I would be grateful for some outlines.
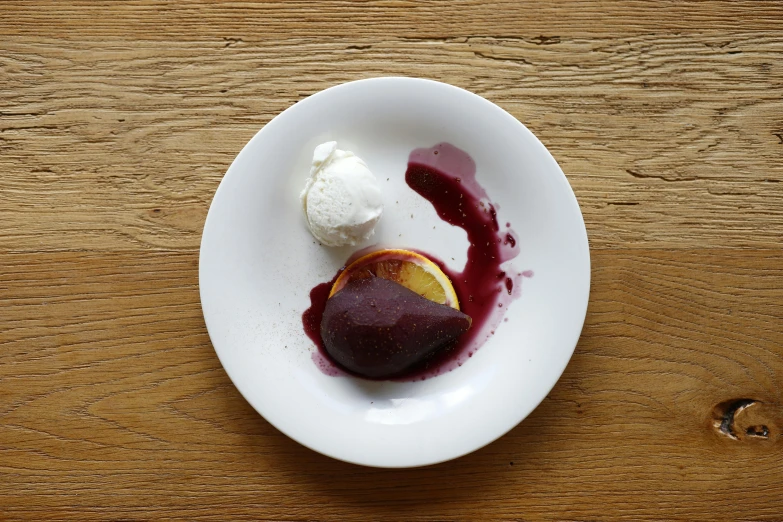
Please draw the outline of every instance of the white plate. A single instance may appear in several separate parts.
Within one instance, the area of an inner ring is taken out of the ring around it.
[[[277,429],[309,448],[344,461],[379,467],[408,467],[432,464],[465,455],[500,437],[524,419],[546,396],[566,367],[580,335],[588,302],[590,275],[588,240],[579,206],[565,176],[549,152],[531,132],[503,109],[472,93],[440,82],[408,78],[379,78],[348,83],[322,91],[288,108],[259,131],[237,156],[219,186],[207,216],[200,250],[199,283],[205,321],[216,353],[232,381],[251,405]],[[477,179],[499,206],[499,221],[509,221],[518,234],[522,252],[512,263],[517,270],[534,270],[534,277],[523,281],[522,296],[511,304],[496,334],[461,368],[421,382],[373,382],[351,377],[331,377],[321,373],[311,359],[315,346],[304,334],[300,315],[309,307],[309,289],[331,278],[355,249],[374,244],[420,249],[449,261],[450,266],[460,270],[466,259],[467,241],[464,231],[441,222],[430,204],[407,187],[404,177],[409,153],[415,148],[432,146],[444,141],[467,151],[477,163]],[[355,248],[331,249],[317,245],[306,229],[298,196],[306,178],[314,146],[330,140],[362,157],[382,183],[385,211],[374,238]]]

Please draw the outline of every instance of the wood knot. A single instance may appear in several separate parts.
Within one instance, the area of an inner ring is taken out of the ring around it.
[[[715,406],[713,413],[713,425],[720,435],[739,441],[765,440],[776,439],[779,433],[777,420],[770,410],[760,401],[748,398],[741,398],[724,401]]]

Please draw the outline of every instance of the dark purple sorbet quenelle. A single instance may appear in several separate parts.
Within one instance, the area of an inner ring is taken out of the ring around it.
[[[331,281],[317,285],[310,292],[311,305],[302,316],[305,331],[319,349],[312,359],[324,373],[331,375],[353,374],[367,378],[406,381],[426,379],[461,366],[491,336],[499,325],[510,302],[520,296],[521,278],[533,276],[531,271],[518,272],[501,268],[502,264],[516,257],[520,253],[517,238],[509,223],[502,228],[498,224],[497,207],[476,180],[476,164],[467,153],[450,144],[442,143],[430,148],[416,149],[410,154],[405,179],[408,186],[431,203],[442,221],[466,230],[469,243],[466,265],[461,272],[454,271],[437,257],[425,252],[419,252],[437,264],[450,279],[459,299],[460,310],[472,319],[468,330],[446,344],[429,351],[415,350],[418,356],[410,358],[410,365],[398,364],[386,367],[390,369],[387,375],[383,371],[361,372],[344,359],[341,364],[325,350],[321,327],[330,291],[339,274]],[[357,253],[347,262],[346,266],[361,254]]]

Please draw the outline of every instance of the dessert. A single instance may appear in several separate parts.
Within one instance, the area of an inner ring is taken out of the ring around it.
[[[453,307],[431,301],[395,282],[372,275],[365,277],[351,280],[327,301],[323,315],[320,332],[327,352],[342,366],[352,372],[371,378],[386,378],[396,375],[428,358],[435,352],[447,346],[470,328],[471,318]]]
[[[300,197],[309,230],[321,244],[332,247],[355,245],[369,238],[382,215],[383,207],[380,187],[376,178],[363,161],[352,152],[338,149],[336,142],[332,141],[317,146],[314,151],[310,173]]]
[[[319,368],[328,375],[339,374],[339,367],[368,378],[409,381],[425,379],[456,368],[466,362],[498,328],[510,303],[521,295],[520,286],[523,277],[532,277],[532,271],[517,272],[505,263],[520,253],[517,237],[508,222],[503,228],[498,224],[497,209],[476,179],[476,165],[468,154],[454,146],[443,143],[430,148],[417,149],[410,153],[405,180],[410,189],[431,203],[440,218],[447,223],[465,230],[469,243],[466,263],[462,271],[452,270],[434,256],[405,250],[387,250],[356,257],[330,281],[316,286],[310,292],[311,305],[302,316],[305,331],[320,350],[312,356]],[[462,313],[445,319],[432,306],[414,302],[409,294],[399,296],[400,290],[389,282],[409,288],[414,296]],[[434,323],[433,330],[411,329],[414,320],[416,325]],[[383,329],[369,328],[371,317],[382,321]],[[413,321],[400,315],[407,307],[411,310]]]

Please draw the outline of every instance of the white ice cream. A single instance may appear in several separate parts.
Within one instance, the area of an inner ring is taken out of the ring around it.
[[[336,142],[332,141],[317,146],[314,151],[310,175],[300,196],[308,225],[312,234],[321,244],[332,247],[349,245],[353,246],[369,238],[381,216],[383,208],[380,187],[376,178],[362,160],[351,152],[337,149]]]

